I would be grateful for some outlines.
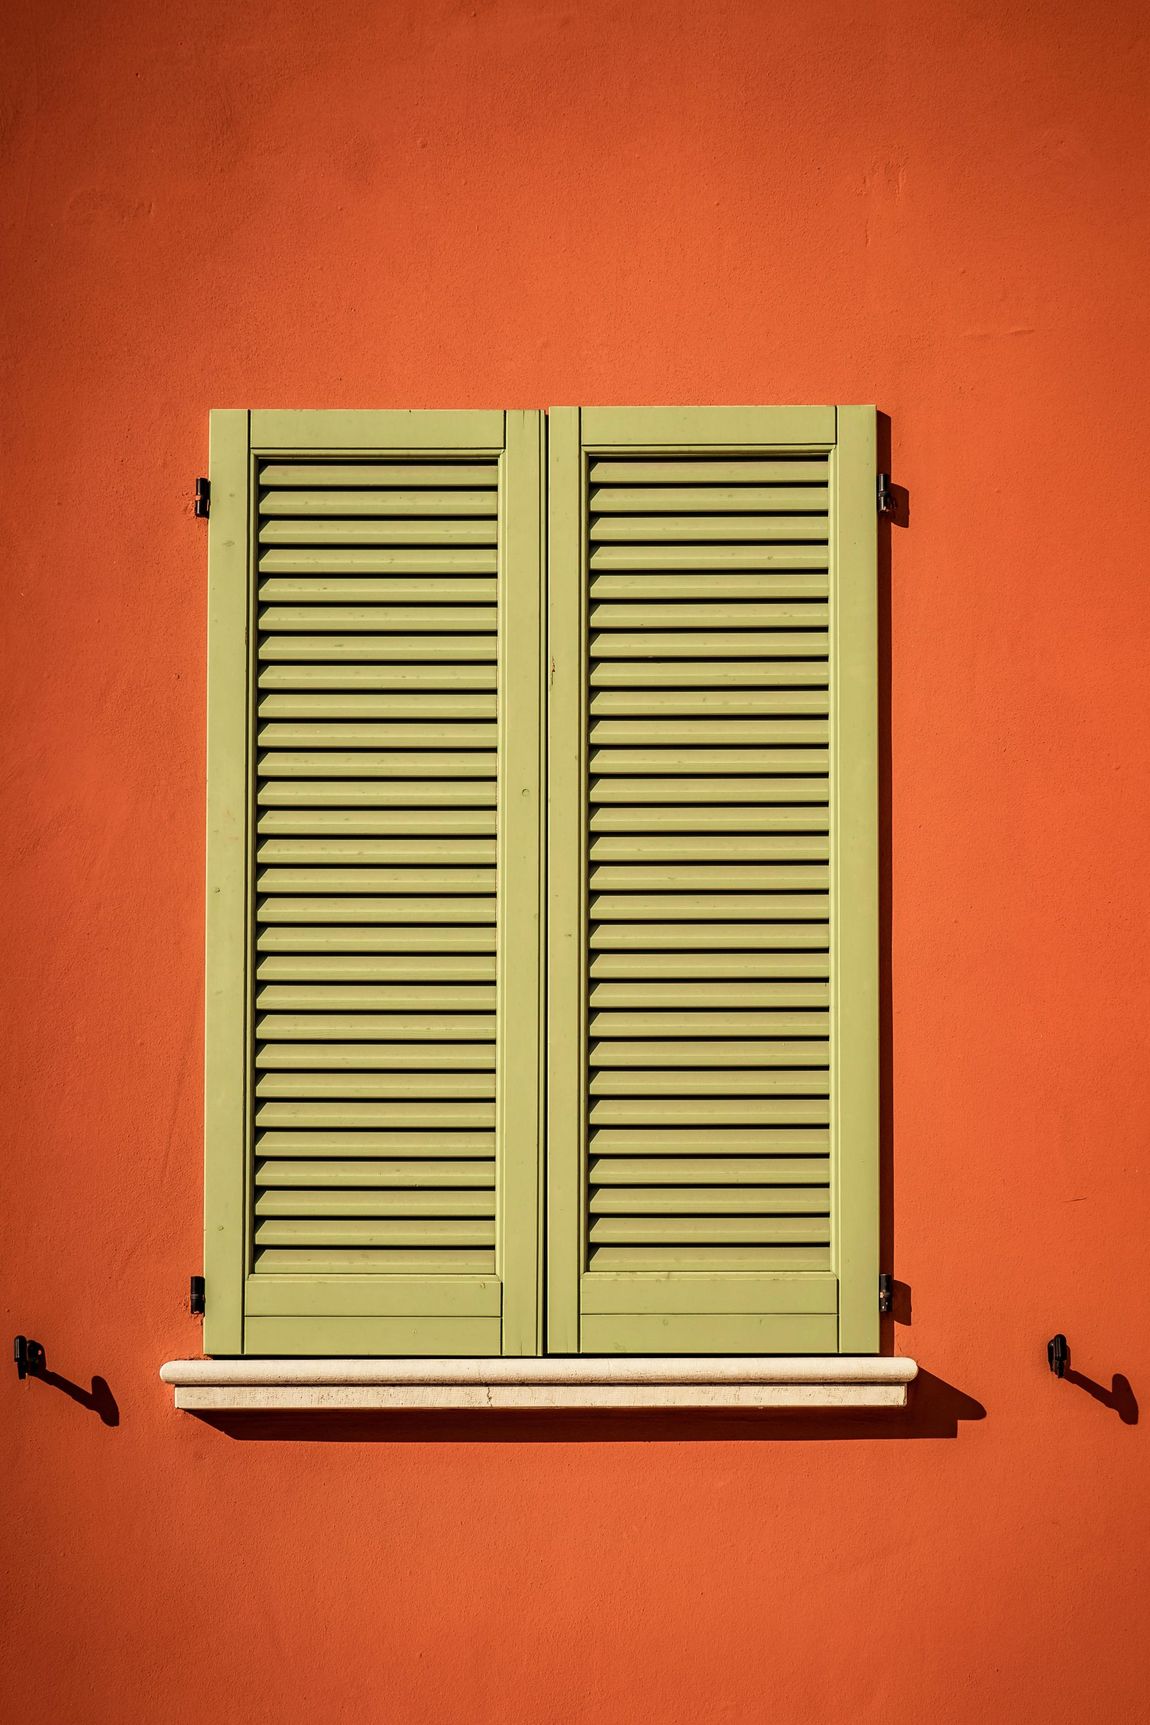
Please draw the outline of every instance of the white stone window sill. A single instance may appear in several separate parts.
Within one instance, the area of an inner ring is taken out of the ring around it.
[[[723,1357],[707,1358],[622,1357],[447,1359],[264,1359],[176,1360],[161,1366],[160,1379],[174,1387],[175,1407],[194,1412],[368,1410],[384,1411],[606,1409],[890,1409],[904,1407],[918,1364],[909,1358],[845,1357]]]

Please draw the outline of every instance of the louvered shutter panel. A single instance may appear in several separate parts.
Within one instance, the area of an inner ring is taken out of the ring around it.
[[[209,956],[208,1351],[289,1354],[464,1354],[537,1351],[539,1340],[538,1262],[541,428],[537,414],[219,414],[213,427],[210,891],[217,899]]]
[[[866,1352],[877,1348],[877,860],[874,410],[799,409],[561,410],[550,417],[551,770],[550,869],[549,1345],[558,1352]]]

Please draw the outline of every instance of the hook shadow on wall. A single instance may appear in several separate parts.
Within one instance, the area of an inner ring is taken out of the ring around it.
[[[118,1405],[107,1381],[102,1376],[93,1376],[90,1390],[47,1368],[46,1352],[42,1343],[18,1334],[14,1339],[14,1360],[18,1378],[22,1381],[34,1379],[60,1391],[79,1405],[98,1414],[102,1423],[110,1427],[118,1426],[120,1418]]]
[[[1065,1335],[1059,1332],[1047,1342],[1047,1360],[1050,1371],[1054,1376],[1082,1389],[1102,1405],[1116,1412],[1124,1425],[1137,1425],[1139,1412],[1138,1403],[1128,1379],[1122,1374],[1113,1374],[1110,1390],[1071,1367],[1069,1345]]]

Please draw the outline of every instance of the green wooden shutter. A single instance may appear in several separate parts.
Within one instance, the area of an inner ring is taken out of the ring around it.
[[[877,1350],[877,843],[874,409],[832,407],[768,409],[566,409],[550,415],[550,854],[549,1347],[558,1352],[869,1352]]]
[[[206,1350],[219,1354],[484,1354],[537,1352],[540,1344],[539,1255],[541,416],[533,413],[223,413],[213,415],[210,541],[209,898],[207,1070]]]

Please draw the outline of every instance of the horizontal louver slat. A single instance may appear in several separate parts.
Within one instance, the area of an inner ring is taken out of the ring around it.
[[[468,1161],[372,1160],[361,1158],[347,1161],[265,1160],[259,1167],[260,1188],[265,1194],[283,1188],[316,1187],[332,1192],[346,1188],[412,1188],[422,1191],[434,1188],[472,1188],[495,1187],[494,1161]]]
[[[495,1070],[494,1048],[483,1042],[473,1044],[369,1041],[341,1043],[270,1042],[263,1045],[256,1056],[256,1071],[300,1071],[313,1072],[341,1068],[363,1071],[406,1071],[437,1069],[453,1072]]]
[[[341,512],[333,511],[331,516],[272,520],[261,526],[259,538],[263,545],[334,545],[422,546],[437,545],[449,547],[495,544],[496,535],[494,520],[445,519],[441,521],[367,519],[355,520],[341,518]]]
[[[478,957],[450,954],[420,954],[417,958],[388,953],[377,956],[341,955],[320,957],[312,955],[264,957],[257,963],[256,972],[259,981],[366,981],[377,982],[472,981],[495,982],[495,956]]]
[[[353,545],[331,546],[299,544],[289,547],[282,545],[260,550],[257,567],[261,574],[397,574],[444,573],[453,575],[494,573],[496,566],[495,548],[453,546],[436,549],[420,546]]]
[[[381,694],[351,694],[332,692],[263,695],[257,709],[260,720],[278,719],[419,721],[495,720],[496,696],[487,693]]]
[[[590,538],[593,545],[622,542],[650,547],[667,544],[675,547],[674,563],[679,563],[679,548],[684,545],[726,543],[765,545],[796,542],[804,544],[826,543],[826,520],[817,516],[769,514],[754,516],[720,513],[713,516],[703,514],[678,516],[652,511],[644,517],[610,513],[593,521]],[[779,500],[783,507],[797,507],[802,500],[798,493],[789,493]]]
[[[361,928],[339,926],[266,926],[259,935],[257,945],[260,952],[336,953],[465,952],[495,953],[495,932],[493,927],[467,927],[449,924],[441,927],[406,924]]]
[[[399,1071],[370,1071],[339,1069],[315,1071],[301,1070],[263,1072],[256,1084],[257,1098],[355,1099],[406,1098],[428,1081],[425,1072]],[[439,1099],[494,1099],[495,1076],[489,1071],[447,1072],[436,1070],[434,1085]]]
[[[338,604],[379,604],[422,607],[493,604],[497,595],[497,579],[464,574],[456,579],[439,576],[400,576],[383,574],[378,576],[334,576],[330,578],[270,576],[259,583],[258,596],[264,603],[279,601],[296,605],[332,606]],[[773,591],[770,596],[786,597]]]
[[[735,485],[786,485],[813,484],[826,488],[827,468],[825,457],[734,458],[726,456],[702,460],[675,456],[653,458],[644,456],[636,458],[607,457],[591,460],[589,477],[592,486],[705,486],[720,489]]]
[[[732,599],[765,600],[825,599],[829,591],[829,576],[823,571],[712,571],[708,577],[707,596],[709,602]],[[591,600],[690,600],[698,594],[697,576],[689,573],[643,571],[636,573],[597,573],[590,579]]]
[[[493,780],[442,782],[433,784],[403,783],[375,780],[352,780],[344,781],[317,779],[281,784],[274,780],[264,780],[258,794],[261,808],[284,807],[295,809],[310,807],[385,808],[424,809],[495,808],[496,786]]]
[[[665,515],[699,516],[699,525],[693,533],[681,537],[729,538],[737,536],[728,531],[730,514],[745,518],[750,528],[749,537],[758,538],[762,531],[761,515],[792,511],[821,511],[824,517],[811,536],[825,539],[828,495],[825,486],[762,485],[757,487],[714,484],[698,485],[672,484],[634,488],[604,484],[593,489],[590,502],[593,514],[623,514],[640,518],[634,537],[651,538],[656,526],[663,527]],[[604,523],[599,522],[592,537],[603,537]]]
[[[261,513],[266,517],[316,517],[349,516],[364,519],[376,516],[430,518],[432,526],[440,526],[443,516],[494,517],[497,513],[497,492],[493,487],[484,489],[420,490],[354,488],[346,491],[334,483],[315,489],[265,490],[261,499]],[[387,469],[379,469],[381,476],[386,474]],[[268,534],[265,526],[261,538]]]

